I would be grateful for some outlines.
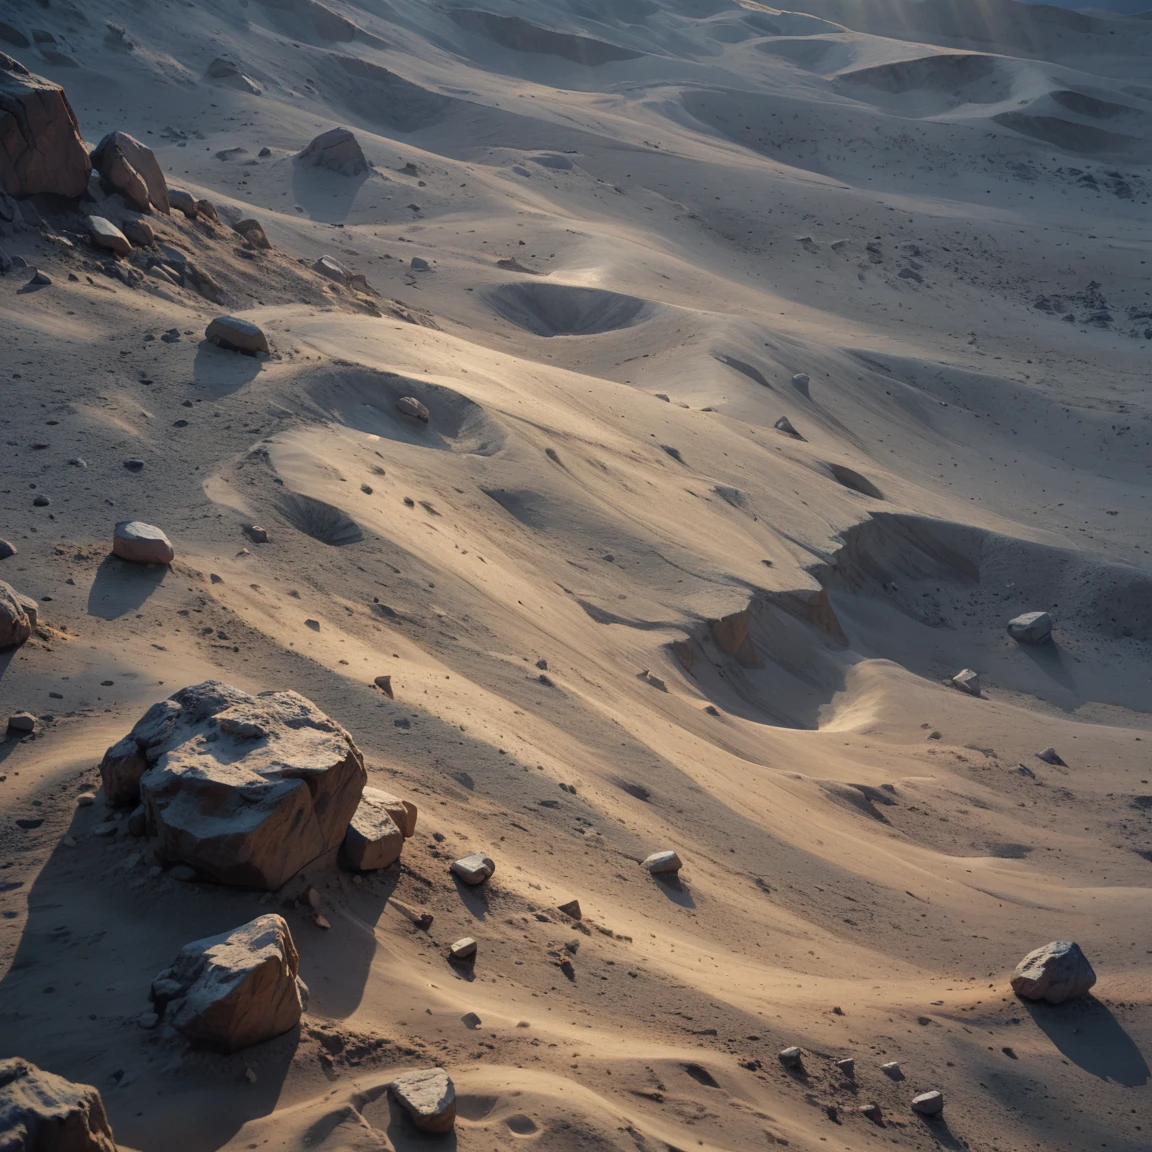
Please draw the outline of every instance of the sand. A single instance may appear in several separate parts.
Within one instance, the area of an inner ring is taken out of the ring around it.
[[[2,20],[35,47],[0,46],[66,89],[88,142],[121,128],[154,148],[170,184],[261,222],[275,250],[253,259],[230,230],[161,217],[155,226],[212,272],[224,302],[148,277],[135,289],[105,274],[93,250],[10,229],[0,245],[53,279],[37,290],[21,268],[0,279],[0,535],[18,546],[0,576],[41,603],[42,634],[0,660],[0,717],[28,709],[39,728],[0,743],[0,1050],[101,1090],[119,1144],[132,1149],[715,1149],[1143,1150],[1152,1146],[1152,717],[1148,223],[1152,21],[1039,6],[810,1],[801,13],[751,3],[488,0],[481,11],[408,1],[36,5],[9,0]],[[77,806],[103,753],[155,700],[205,678],[303,693],[347,728],[365,754],[371,783],[419,804],[419,825],[398,866],[359,880],[325,863],[269,896],[154,875],[143,841],[94,835],[105,806]],[[223,932],[271,908],[288,918],[313,997],[300,1031],[227,1058],[139,1025],[151,981],[187,941]],[[1007,981],[1021,956],[1054,938],[1078,941],[1099,975],[1093,997],[1056,1009],[1018,1002]],[[417,1137],[381,1089],[401,1069],[444,1065],[459,1093],[455,1137]],[[116,521],[158,524],[177,551],[172,570],[131,568],[108,556]],[[331,127],[352,128],[372,168],[352,178],[298,165],[293,156]],[[205,324],[224,311],[261,325],[273,355],[253,360],[204,342]],[[1056,643],[1033,649],[1007,637],[1007,620],[1033,609],[1053,613]],[[470,851],[491,856],[497,873],[478,890],[455,883],[447,865]],[[366,276],[378,297],[338,288],[310,267],[323,254]],[[685,862],[678,884],[649,877],[638,861],[670,848]],[[912,1113],[913,1095],[943,1092],[941,1120]],[[945,683],[964,667],[981,674],[979,699]],[[478,941],[471,970],[445,958],[460,937]],[[297,900],[308,884],[320,891],[326,931]],[[395,409],[405,395],[429,407],[427,425]],[[803,1071],[786,1071],[776,1053],[802,1047]],[[423,932],[397,902],[435,916]],[[207,75],[222,56],[244,77]],[[557,910],[578,898],[579,925]]]

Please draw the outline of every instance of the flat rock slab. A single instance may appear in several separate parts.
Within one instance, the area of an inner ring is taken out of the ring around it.
[[[139,521],[124,521],[115,525],[113,536],[113,554],[122,559],[138,563],[155,563],[165,565],[171,564],[174,558],[174,550],[170,541],[164,532],[156,526]]]
[[[453,1128],[456,1115],[456,1100],[454,1086],[449,1076],[440,1068],[405,1073],[397,1078],[388,1085],[394,1099],[407,1111],[415,1127],[421,1131],[429,1133],[445,1133]]]
[[[1090,963],[1077,943],[1067,941],[1053,941],[1027,954],[1017,966],[1011,980],[1012,990],[1025,999],[1058,1004],[1087,995],[1096,982],[1097,977]]]
[[[205,331],[206,338],[223,348],[248,354],[269,353],[269,346],[265,335],[261,328],[251,322],[232,316],[220,316],[211,321]]]
[[[495,864],[490,858],[478,853],[474,853],[455,861],[450,866],[450,870],[465,883],[473,886],[481,884],[489,878],[495,871]]]
[[[366,780],[363,758],[347,732],[304,697],[292,691],[251,695],[216,680],[185,688],[150,709],[127,736],[108,750],[100,767],[109,803],[128,805],[143,802],[153,852],[164,862],[187,865],[216,882],[261,890],[277,890],[310,862],[339,848],[360,801]]]
[[[231,931],[184,945],[171,967],[161,972],[152,985],[151,998],[158,1015],[192,1041],[223,1052],[233,1052],[282,1034],[297,1026],[307,1001],[307,988],[299,979],[299,959],[287,924],[281,916],[267,913]]]
[[[94,1087],[75,1083],[43,1070],[22,1058],[0,1059],[0,1147],[7,1152],[116,1152],[116,1146],[99,1092]]]
[[[1044,643],[1051,639],[1053,620],[1047,611],[1035,611],[1020,615],[1010,620],[1007,626],[1008,634],[1014,639],[1021,643],[1035,644]]]
[[[641,866],[653,875],[676,874],[683,867],[681,859],[674,850],[666,850],[651,854],[642,862]]]
[[[20,645],[27,641],[37,626],[38,618],[38,607],[35,601],[19,592],[6,582],[0,580],[0,650]]]

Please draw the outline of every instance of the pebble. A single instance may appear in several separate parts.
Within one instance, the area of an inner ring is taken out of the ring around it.
[[[321,914],[317,913],[314,917],[314,922],[317,927],[324,930],[329,930],[331,926],[330,922]]]
[[[45,507],[51,504],[50,498],[42,494],[35,496],[32,504],[37,507]]]

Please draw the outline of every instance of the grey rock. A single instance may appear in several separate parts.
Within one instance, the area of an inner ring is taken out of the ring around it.
[[[653,875],[678,873],[682,866],[682,862],[675,850],[663,850],[652,854],[642,861],[641,866]]]
[[[7,722],[7,728],[11,731],[25,733],[29,733],[35,731],[37,724],[37,720],[34,715],[26,711],[22,711],[10,715]]]
[[[450,871],[467,884],[474,886],[484,882],[495,872],[495,863],[488,857],[478,853],[474,853],[454,861],[450,866]]]
[[[196,198],[186,190],[178,188],[169,188],[168,194],[171,207],[178,210],[190,219],[195,219],[197,215]]]
[[[313,139],[298,157],[299,164],[308,167],[321,167],[345,176],[354,176],[368,172],[368,165],[363,152],[353,133],[345,128],[334,128]]]
[[[142,219],[131,218],[122,222],[121,230],[133,247],[140,248],[150,247],[155,243],[156,237],[155,232],[149,223]]]
[[[414,1125],[418,1130],[428,1133],[445,1133],[453,1128],[456,1115],[456,1101],[454,1085],[444,1069],[437,1068],[406,1073],[396,1078],[388,1087],[397,1103],[407,1111]]]
[[[432,270],[429,262],[425,259],[419,256],[411,258],[410,265],[412,271],[425,272]]]
[[[269,353],[269,346],[265,335],[261,328],[251,322],[232,316],[220,316],[211,321],[205,331],[206,338],[223,348],[248,354]]]
[[[1035,1001],[1042,1000],[1055,1005],[1087,995],[1096,982],[1096,975],[1090,963],[1077,943],[1067,941],[1053,941],[1027,954],[1017,966],[1011,980],[1012,989],[1021,998]]]
[[[155,563],[165,565],[171,564],[174,558],[174,550],[166,534],[156,526],[139,521],[126,521],[115,524],[112,551],[118,558],[137,563]]]
[[[1045,611],[1035,611],[1020,615],[1010,620],[1007,626],[1008,634],[1020,643],[1037,644],[1047,642],[1051,637],[1053,622],[1051,615]]]
[[[404,414],[414,419],[427,423],[430,418],[430,411],[423,403],[412,397],[401,397],[396,402],[396,408]]]
[[[791,1069],[798,1069],[802,1067],[803,1063],[803,1053],[801,1048],[797,1046],[791,1046],[781,1050],[778,1054],[778,1060],[785,1067]]]
[[[942,1093],[936,1089],[916,1095],[912,1100],[911,1107],[914,1112],[926,1116],[937,1116],[942,1112],[944,1104]]]
[[[1053,747],[1048,747],[1036,753],[1037,758],[1048,764],[1056,766],[1067,766],[1063,760]]]
[[[349,282],[350,274],[348,269],[333,257],[325,255],[317,259],[312,266],[313,270],[335,282],[345,285]]]
[[[775,429],[796,439],[801,440],[805,440],[798,432],[787,417],[783,416],[776,421],[774,425]]]
[[[27,641],[37,626],[38,618],[38,607],[35,601],[19,592],[6,582],[0,580],[0,650],[20,645]]]
[[[4,539],[0,538],[0,560],[8,558],[17,554],[18,550],[14,544]]]
[[[981,696],[981,687],[978,673],[971,669],[964,669],[951,678],[950,683],[959,690],[976,697]]]
[[[881,1065],[881,1070],[891,1079],[895,1081],[901,1081],[906,1079],[899,1063],[895,1061],[892,1061]]]

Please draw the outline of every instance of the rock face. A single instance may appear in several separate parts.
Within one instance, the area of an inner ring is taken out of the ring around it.
[[[151,149],[129,134],[121,131],[114,131],[103,138],[92,153],[92,163],[108,183],[144,212],[153,209],[164,214],[170,211],[169,193],[162,170]]]
[[[387,793],[371,787],[366,787],[344,838],[341,856],[347,866],[357,871],[368,871],[386,868],[400,857],[408,823],[408,816],[403,802]],[[411,822],[414,831],[415,818],[414,813]]]
[[[285,1033],[298,1025],[309,992],[298,976],[299,959],[286,922],[280,915],[267,914],[227,933],[186,944],[171,967],[160,973],[150,988],[156,1013],[194,1043],[230,1053]]]
[[[116,1146],[99,1092],[94,1087],[75,1083],[43,1070],[22,1058],[0,1059],[0,1146],[7,1152],[116,1152]]]
[[[650,854],[640,865],[652,874],[671,874],[678,873],[682,866],[682,862],[677,853],[671,849]]]
[[[298,156],[299,162],[306,167],[322,167],[346,176],[355,176],[369,171],[367,161],[354,135],[346,128],[334,128],[314,138]]]
[[[49,193],[67,197],[79,197],[87,187],[91,171],[91,164],[75,117],[63,89],[47,80],[31,73],[17,61],[0,52],[0,189],[12,196],[23,197],[39,193]]]
[[[487,880],[495,871],[495,864],[490,858],[478,853],[474,853],[453,862],[450,867],[451,872],[461,879],[465,883],[472,886],[480,884]]]
[[[407,1111],[416,1129],[429,1133],[445,1133],[453,1128],[456,1115],[456,1106],[454,1085],[446,1072],[437,1068],[406,1073],[396,1078],[389,1086],[394,1099]]]
[[[1077,943],[1066,941],[1053,941],[1025,956],[1017,966],[1011,980],[1012,990],[1021,997],[1030,1000],[1043,1000],[1051,1004],[1057,1004],[1086,995],[1096,983],[1096,973]]]
[[[126,235],[106,218],[95,216],[87,216],[86,223],[92,243],[97,247],[109,250],[120,256],[128,256],[131,252],[132,246]]]
[[[232,316],[221,316],[212,320],[205,330],[206,338],[223,348],[251,355],[270,352],[266,336],[258,326],[248,321]]]
[[[38,610],[36,602],[20,593],[4,581],[0,581],[0,650],[20,645],[27,641],[36,627],[38,618]]]
[[[155,563],[167,565],[171,564],[174,558],[174,550],[165,533],[157,527],[140,521],[123,521],[115,526],[113,537],[113,553],[122,559],[139,563]]]
[[[1037,644],[1044,643],[1050,640],[1053,626],[1052,616],[1046,611],[1037,611],[1023,614],[1009,621],[1007,628],[1008,634],[1020,643]]]
[[[189,866],[219,883],[274,891],[313,860],[339,848],[360,801],[366,780],[363,758],[347,732],[302,696],[292,691],[249,694],[214,680],[183,689],[149,709],[130,734],[107,751],[100,768],[109,801],[114,804],[134,804],[137,793],[146,810],[148,834],[157,857]]]

